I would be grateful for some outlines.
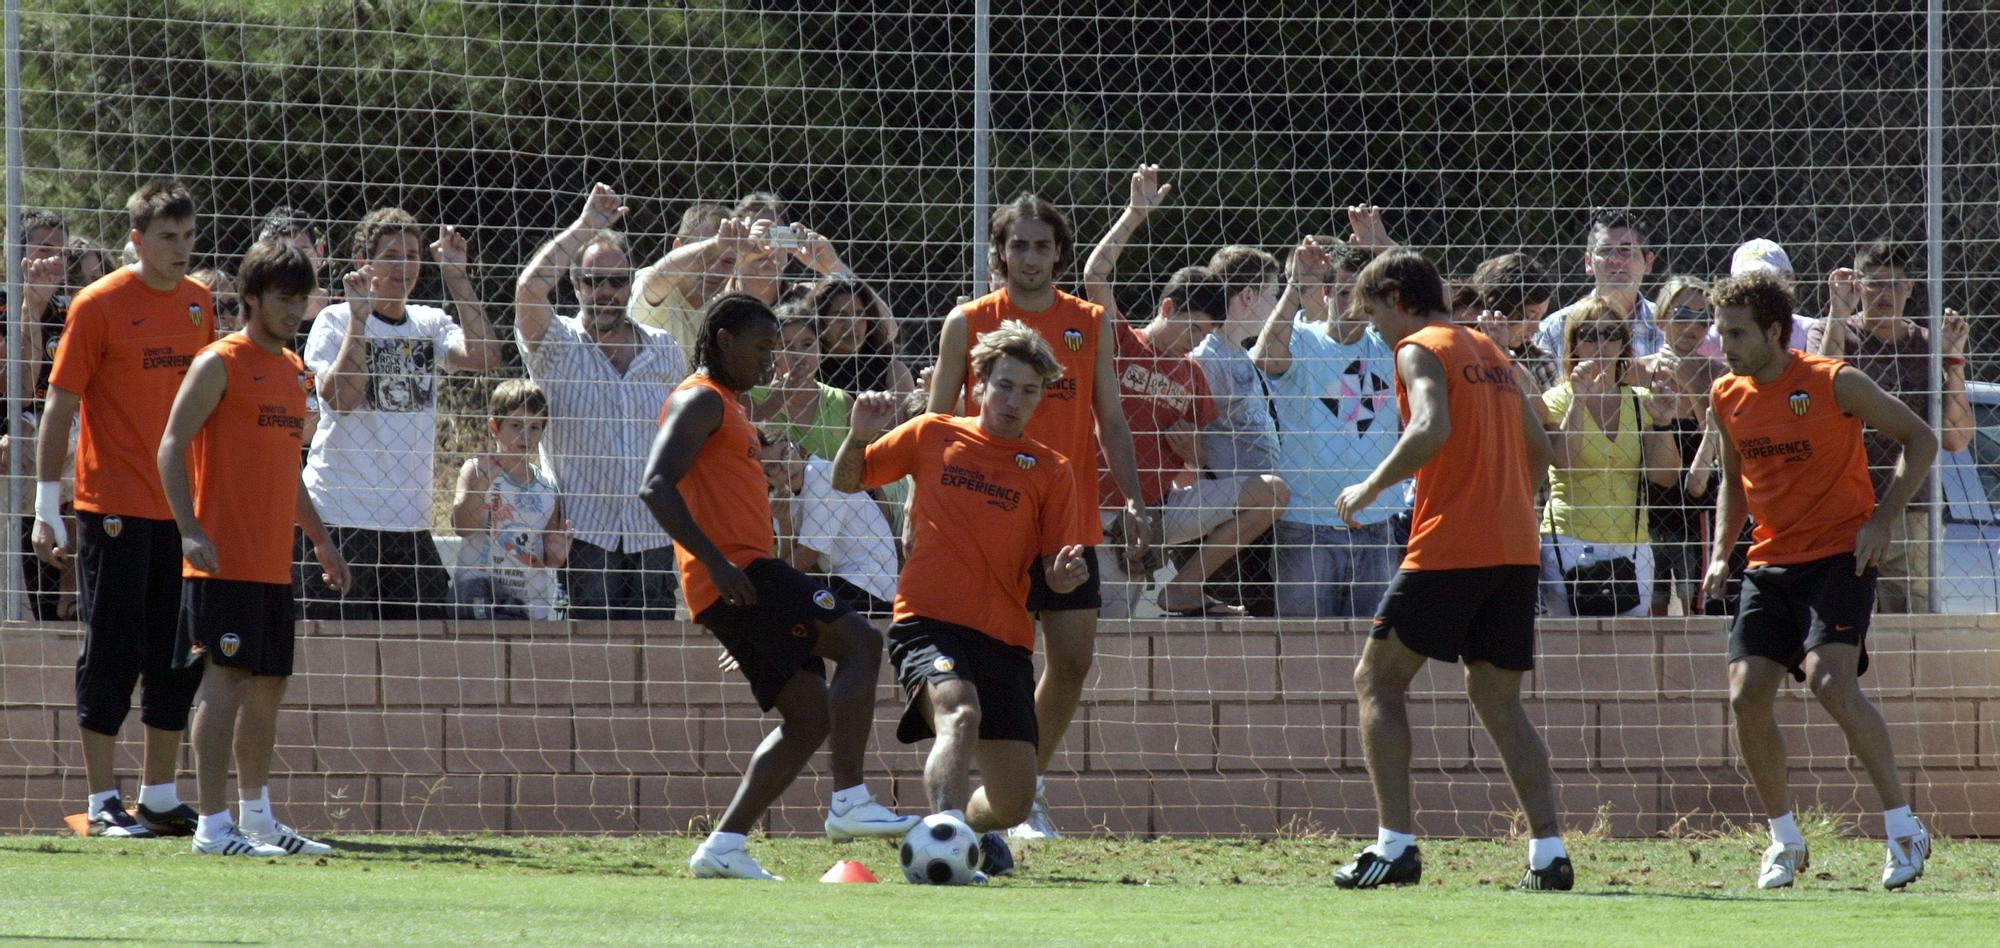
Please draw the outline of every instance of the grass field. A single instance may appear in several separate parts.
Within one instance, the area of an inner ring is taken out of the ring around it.
[[[696,881],[684,869],[694,837],[578,838],[360,836],[338,839],[339,855],[321,860],[228,861],[191,856],[184,841],[113,841],[21,836],[0,839],[0,940],[174,943],[376,943],[1017,944],[1186,944],[1419,943],[1645,944],[1804,941],[1815,944],[1992,943],[2000,927],[2000,843],[1940,841],[1926,877],[1901,894],[1880,890],[1881,845],[1812,832],[1813,868],[1792,892],[1759,893],[1750,886],[1762,840],[1746,835],[1686,840],[1575,840],[1579,891],[1567,894],[1514,892],[1526,848],[1517,842],[1426,840],[1426,875],[1421,886],[1365,892],[1339,892],[1329,875],[1358,845],[1350,839],[1172,840],[1069,839],[1019,849],[1021,875],[983,887],[938,890],[905,884],[887,843],[830,844],[822,840],[755,840],[754,850],[786,883]],[[884,882],[878,885],[821,885],[818,874],[841,858],[863,860]]]

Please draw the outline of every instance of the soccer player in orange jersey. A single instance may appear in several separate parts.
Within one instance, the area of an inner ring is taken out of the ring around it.
[[[710,301],[694,350],[695,371],[667,400],[639,496],[672,539],[686,602],[695,619],[720,641],[748,681],[762,711],[778,710],[782,721],[755,751],[739,788],[713,833],[696,850],[689,865],[698,877],[776,880],[744,848],[746,834],[830,736],[836,790],[825,829],[835,842],[862,836],[900,836],[916,823],[874,802],[862,776],[880,664],[881,635],[835,595],[774,556],[774,531],[759,437],[740,398],[745,392],[772,379],[780,336],[778,319],[760,299],[733,292]],[[831,681],[826,680],[825,658],[839,665]]]
[[[295,518],[314,547],[324,581],[337,591],[348,584],[348,570],[302,484],[299,462],[311,376],[288,344],[294,337],[317,282],[308,254],[290,243],[260,241],[245,254],[237,277],[245,325],[197,354],[175,399],[155,462],[179,532],[184,561],[175,663],[182,668],[205,668],[192,730],[200,817],[192,848],[196,854],[243,856],[325,855],[332,846],[299,835],[274,817],[267,786],[275,742],[278,711],[293,669],[296,606],[290,563]],[[233,746],[241,816],[232,820],[225,795]]]
[[[1024,432],[1050,386],[1064,369],[1045,339],[1021,322],[1009,320],[978,338],[970,353],[979,411],[975,419],[925,413],[875,440],[894,415],[895,395],[869,392],[857,400],[848,435],[835,460],[834,487],[852,493],[912,476],[912,553],[900,576],[889,638],[891,656],[909,700],[897,737],[908,744],[936,735],[925,771],[925,786],[933,810],[963,819],[982,836],[985,872],[1003,875],[1013,860],[997,830],[1021,823],[1032,808],[1039,769],[1032,661],[1035,628],[1026,604],[1034,565],[1055,594],[1072,592],[1090,578],[1072,510],[1081,502],[1074,468],[1066,458]],[[973,792],[969,773],[976,758],[985,785]],[[978,523],[978,542],[966,542],[966,524]]]
[[[942,329],[929,406],[932,412],[955,413],[974,380],[969,371],[969,353],[976,338],[1007,320],[1017,320],[1044,336],[1065,371],[1044,393],[1044,403],[1028,424],[1027,435],[1066,457],[1078,470],[1090,469],[1100,445],[1113,478],[1126,501],[1123,557],[1134,563],[1145,554],[1149,521],[1136,468],[1133,439],[1122,406],[1115,364],[1117,346],[1112,319],[1098,306],[1055,288],[1054,281],[1075,258],[1073,230],[1059,210],[1038,196],[1026,193],[996,210],[989,229],[992,260],[1004,286],[952,310]],[[1075,713],[1093,657],[1101,589],[1096,547],[1103,539],[1103,526],[1096,509],[1080,504],[1072,512],[1090,575],[1084,585],[1064,594],[1052,590],[1037,565],[1027,607],[1041,617],[1048,658],[1034,700],[1039,733],[1038,767],[1047,770]],[[1045,792],[1039,780],[1031,818],[1012,832],[1021,839],[1058,836],[1048,818]],[[962,402],[967,413],[979,412],[977,398]]]
[[[75,556],[86,641],[77,665],[77,713],[90,796],[87,811],[90,835],[114,837],[193,834],[198,815],[179,800],[175,785],[176,755],[202,671],[174,667],[175,633],[180,601],[180,542],[154,460],[175,392],[196,353],[214,340],[212,292],[187,276],[198,230],[194,201],[184,186],[157,180],[141,188],[127,203],[137,260],[76,295],[55,357],[37,444],[37,483],[32,545],[44,562],[57,563]],[[145,749],[137,819],[124,810],[113,765],[118,732],[131,707],[133,687],[141,682]],[[79,533],[72,545],[60,509],[62,477],[70,435],[81,407],[83,416],[76,457],[75,503]]]
[[[1554,779],[1546,748],[1520,702],[1521,677],[1532,668],[1540,560],[1533,492],[1552,456],[1538,410],[1529,407],[1506,352],[1477,330],[1451,323],[1442,280],[1431,263],[1416,252],[1397,249],[1376,258],[1356,277],[1352,306],[1395,351],[1397,398],[1405,425],[1399,440],[1366,480],[1339,493],[1335,511],[1350,522],[1388,487],[1415,475],[1412,532],[1403,561],[1382,601],[1355,672],[1365,756],[1380,814],[1378,841],[1334,874],[1338,887],[1357,888],[1419,882],[1421,871],[1411,805],[1408,687],[1426,660],[1464,661],[1467,695],[1496,747],[1530,824],[1529,866],[1521,888],[1567,890],[1573,886],[1573,869],[1561,841]]]
[[[1884,392],[1869,376],[1839,360],[1785,348],[1795,299],[1784,281],[1766,271],[1721,281],[1708,295],[1730,374],[1715,380],[1711,393],[1712,415],[1723,437],[1720,455],[1724,476],[1703,594],[1720,598],[1728,575],[1728,558],[1748,514],[1757,520],[1729,641],[1730,694],[1737,741],[1770,824],[1772,843],[1762,856],[1757,887],[1785,888],[1808,863],[1808,852],[1793,814],[1784,744],[1774,713],[1775,692],[1788,670],[1802,677],[1843,733],[1880,795],[1888,841],[1883,886],[1898,889],[1923,875],[1930,839],[1906,801],[1885,721],[1858,684],[1867,667],[1865,643],[1875,600],[1877,569],[1906,506],[1924,482],[1939,450],[1938,436],[1904,402]],[[1902,445],[1893,477],[1877,504],[1867,468],[1864,425]]]

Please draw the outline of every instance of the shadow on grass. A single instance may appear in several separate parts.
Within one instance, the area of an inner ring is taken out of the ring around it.
[[[374,856],[408,856],[448,862],[477,858],[504,860],[512,862],[529,862],[538,859],[537,855],[516,850],[464,843],[407,842],[381,841],[380,837],[368,839],[324,839],[336,847],[336,853],[368,854]]]
[[[80,942],[106,942],[133,943],[136,939],[126,936],[24,935],[0,932],[0,942],[26,943],[47,942],[73,943]],[[231,945],[264,944],[268,942],[243,940],[185,939],[163,938],[149,935],[143,941],[150,944],[195,945]]]

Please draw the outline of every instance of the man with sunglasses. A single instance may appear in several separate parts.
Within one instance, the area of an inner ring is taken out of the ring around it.
[[[550,419],[544,444],[572,530],[572,544],[563,578],[571,619],[671,619],[676,585],[671,541],[637,498],[661,406],[688,371],[682,348],[670,334],[627,318],[633,275],[625,237],[611,228],[627,210],[610,185],[594,184],[579,218],[538,251],[515,283],[516,329],[529,375],[549,396]],[[556,314],[550,297],[566,272],[579,306],[575,317]]]

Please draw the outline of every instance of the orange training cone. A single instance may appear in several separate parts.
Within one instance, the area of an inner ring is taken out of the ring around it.
[[[819,880],[824,883],[875,883],[879,881],[862,862],[842,860],[835,863]]]

